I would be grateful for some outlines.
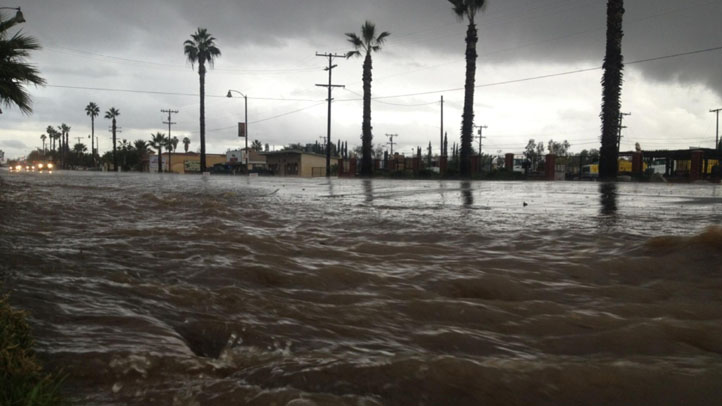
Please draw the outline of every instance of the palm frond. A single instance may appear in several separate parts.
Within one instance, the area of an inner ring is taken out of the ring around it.
[[[347,38],[348,42],[352,43],[352,44],[357,50],[359,49],[363,49],[364,45],[362,40],[359,38],[357,34],[353,33],[346,33]]]
[[[376,43],[380,45],[382,45],[390,35],[390,33],[388,32],[382,32],[376,39]]]
[[[361,55],[361,53],[357,50],[353,50],[355,51],[350,51],[346,53],[346,58],[348,59],[355,56],[360,57]]]
[[[362,26],[362,37],[364,44],[368,46],[368,45],[372,43],[375,37],[375,24],[369,21],[366,21]]]
[[[468,10],[466,0],[447,0],[452,4],[452,8],[454,12],[459,20],[463,20],[463,19],[466,14]]]

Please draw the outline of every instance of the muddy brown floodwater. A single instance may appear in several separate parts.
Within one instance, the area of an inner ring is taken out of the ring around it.
[[[0,177],[0,289],[11,294],[12,305],[29,311],[42,359],[68,374],[64,391],[79,405],[641,405],[722,405],[722,187],[713,185],[546,183],[249,178],[87,173],[13,174],[2,171]]]

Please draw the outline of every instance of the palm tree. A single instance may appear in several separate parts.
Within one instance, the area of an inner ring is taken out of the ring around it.
[[[476,47],[478,40],[478,32],[475,22],[476,16],[484,10],[487,4],[486,0],[448,0],[453,6],[454,12],[460,20],[468,19],[468,25],[466,37],[466,70],[464,106],[462,118],[461,148],[460,155],[460,174],[463,178],[471,176],[471,164],[470,160],[472,152],[472,136],[474,117],[474,92],[477,54]]]
[[[76,143],[74,146],[73,151],[77,153],[79,155],[87,151],[87,147],[82,143]]]
[[[155,134],[151,134],[152,138],[149,144],[152,148],[158,149],[158,172],[162,174],[162,150],[166,144],[166,139],[165,134],[158,132]]]
[[[365,56],[363,67],[363,111],[362,134],[362,155],[361,176],[371,176],[373,169],[372,160],[372,143],[371,106],[372,58],[372,53],[380,51],[386,39],[391,34],[387,32],[383,32],[376,36],[376,30],[375,26],[372,22],[366,21],[361,28],[361,37],[354,33],[346,33],[347,40],[354,45],[355,50],[351,51],[346,54],[347,59],[353,56]]]
[[[200,167],[201,173],[206,171],[205,127],[205,86],[206,62],[212,67],[216,58],[221,56],[221,52],[215,45],[215,38],[204,28],[198,28],[197,32],[191,35],[191,40],[184,41],[184,53],[193,66],[197,61],[198,65],[198,71],[200,83],[200,140],[201,146]]]
[[[43,150],[43,154],[44,156],[46,151],[45,144],[47,138],[48,138],[43,132],[40,137],[42,141],[43,145],[42,150]]]
[[[40,77],[37,69],[25,61],[31,51],[40,49],[40,45],[35,38],[24,35],[19,31],[10,36],[7,30],[22,22],[16,17],[6,20],[0,14],[0,103],[8,107],[17,106],[23,114],[32,114],[31,98],[25,88],[27,84],[44,85],[46,81]]]
[[[90,102],[85,108],[86,115],[90,116],[91,120],[91,154],[93,158],[93,162],[95,162],[95,151],[94,138],[95,140],[94,133],[94,118],[98,116],[100,111],[98,106],[94,102]]]
[[[182,141],[184,145],[185,154],[186,153],[188,153],[190,142],[191,144],[191,140],[188,138],[190,137],[184,137]]]
[[[138,160],[139,161],[136,165],[136,169],[141,171],[145,168],[143,164],[147,157],[149,145],[147,141],[140,139],[133,141],[133,146],[137,152]]]
[[[69,151],[69,132],[71,128],[67,124],[63,123],[57,128],[60,130],[61,146],[61,155],[62,167],[65,169],[67,166],[67,154]]]
[[[55,147],[55,136],[56,132],[54,128],[51,126],[47,126],[46,131],[47,134],[49,139],[50,148],[54,153]]]
[[[113,107],[111,107],[105,114],[104,118],[112,120],[112,131],[113,151],[112,155],[113,157],[113,161],[114,171],[118,171],[117,159],[116,140],[117,118],[120,114],[119,110]]]
[[[169,161],[168,168],[168,172],[172,174],[172,155],[171,155],[176,149],[179,141],[177,137],[173,136],[172,138],[169,137],[165,139],[166,145],[165,144],[168,154]]]
[[[608,0],[607,9],[607,35],[606,54],[603,65],[604,73],[602,81],[603,91],[602,111],[601,115],[602,123],[602,134],[599,167],[599,175],[601,179],[616,179],[618,168],[618,149],[617,140],[621,103],[621,89],[623,78],[623,67],[622,44],[623,32],[622,28],[624,9],[623,0]]]

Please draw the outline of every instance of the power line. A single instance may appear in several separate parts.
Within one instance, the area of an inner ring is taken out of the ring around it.
[[[199,97],[198,94],[189,93],[154,91],[146,90],[122,89],[89,87],[62,85],[46,85],[46,87],[80,90],[85,90],[144,94]],[[571,75],[593,71],[602,70],[601,66],[562,72],[503,81],[478,85],[474,88],[483,88],[538,80]],[[711,52],[722,50],[722,46],[714,47],[637,60],[625,62],[628,65],[638,64],[681,57]],[[464,87],[429,91],[404,94],[372,97],[372,100],[379,101],[379,100],[397,98],[418,96],[465,90]],[[258,98],[249,98],[249,99],[273,101],[317,102],[320,100],[308,99]],[[338,102],[358,101],[363,99],[339,99]],[[223,98],[226,96],[216,95],[207,95],[208,98]],[[427,104],[433,104],[438,102],[436,101]]]
[[[179,65],[166,63],[135,59],[109,55],[83,50],[66,47],[45,47],[44,49],[56,52],[62,52],[93,56],[100,58],[104,58],[121,62],[135,64],[141,64],[155,66],[162,68],[167,68],[188,69]],[[317,66],[305,66],[301,67],[279,68],[266,67],[250,68],[213,68],[217,71],[233,72],[256,73],[280,73],[313,71],[317,69]]]
[[[511,84],[538,80],[564,76],[600,70],[604,68],[600,66],[569,71],[549,74],[523,78],[477,85],[475,88],[483,88]],[[674,54],[626,62],[629,65],[662,60],[685,56],[698,54],[722,50],[722,45],[717,47],[709,48]],[[404,94],[398,95],[373,97],[372,100],[396,98],[417,96],[435,94],[447,92],[461,91],[465,90],[464,86],[459,88],[455,88]],[[342,100],[338,100],[339,102],[352,101],[357,101],[360,99],[346,99]]]
[[[178,96],[197,97],[201,96],[199,94],[189,93],[143,90],[125,89],[89,87],[81,86],[57,85],[48,84],[44,87],[80,90],[103,91],[142,94],[165,95]],[[318,99],[296,99],[278,98],[256,97],[249,97],[247,98],[252,100],[271,101],[303,102],[318,102]],[[226,95],[206,95],[207,98],[226,98]]]

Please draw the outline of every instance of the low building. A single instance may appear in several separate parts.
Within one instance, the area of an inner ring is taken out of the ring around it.
[[[170,158],[171,172],[180,174],[187,173],[200,173],[200,153],[173,153]],[[226,164],[226,154],[206,154],[206,164],[207,170],[217,164]],[[158,173],[158,157],[156,153],[149,156],[149,171],[152,173]],[[168,160],[169,158],[167,153],[163,153],[161,163],[163,172],[168,172]]]
[[[264,153],[268,169],[272,171],[274,175],[281,176],[306,177],[321,177],[326,176],[326,156],[320,154],[304,152],[299,150],[285,150],[287,151],[270,152]],[[337,164],[338,160],[338,156],[331,156],[331,165]]]
[[[248,161],[248,170],[261,169],[266,169],[266,156],[262,153],[253,149],[249,148]],[[246,155],[244,149],[238,149],[236,150],[230,150],[226,152],[227,163],[231,165],[244,165],[246,162]]]

